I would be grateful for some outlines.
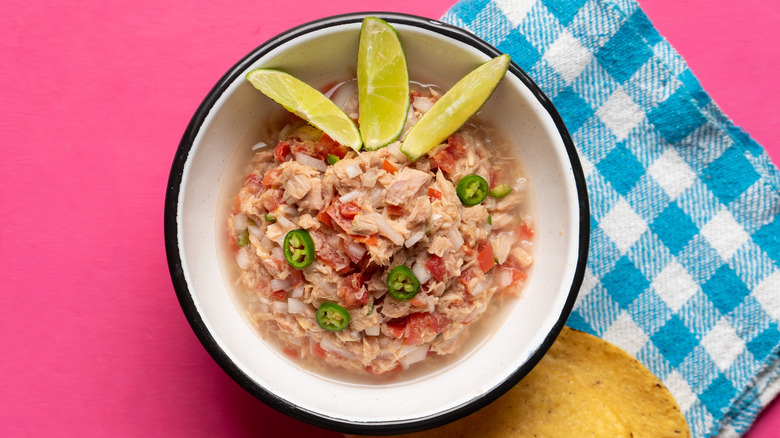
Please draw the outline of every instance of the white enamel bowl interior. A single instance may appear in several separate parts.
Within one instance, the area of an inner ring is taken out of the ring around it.
[[[223,192],[243,166],[241,158],[247,156],[246,145],[251,145],[258,122],[279,108],[243,79],[245,72],[258,67],[279,68],[313,84],[330,75],[343,75],[355,69],[360,21],[319,29],[280,44],[242,72],[220,95],[200,126],[184,163],[176,209],[178,249],[183,277],[197,314],[188,314],[191,323],[196,319],[214,340],[206,349],[219,352],[223,367],[241,371],[244,386],[260,398],[298,418],[337,429],[384,427],[431,424],[456,412],[468,412],[494,398],[522,374],[527,373],[558,332],[572,304],[581,250],[581,218],[580,201],[569,155],[554,120],[532,92],[518,77],[509,72],[482,112],[499,127],[520,150],[535,187],[538,206],[538,254],[530,282],[504,323],[453,364],[413,379],[379,383],[340,380],[307,371],[264,342],[242,314],[230,288],[232,281],[222,267],[226,256],[223,246],[225,219],[224,201],[235,194]],[[404,44],[412,79],[437,83],[446,89],[490,56],[464,42],[427,30],[400,23],[394,25]]]

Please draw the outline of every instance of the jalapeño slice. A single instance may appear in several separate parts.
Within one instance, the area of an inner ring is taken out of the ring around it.
[[[473,174],[462,177],[456,187],[456,191],[457,195],[463,204],[467,206],[473,206],[482,202],[487,196],[489,190],[489,186],[486,180],[480,176]]]
[[[399,265],[391,270],[386,280],[388,291],[390,295],[399,300],[408,300],[414,297],[419,291],[420,285],[419,281],[411,269],[403,265]]]
[[[313,261],[315,257],[315,250],[313,241],[309,233],[304,229],[297,229],[289,232],[285,235],[283,250],[286,261],[295,268],[300,269],[308,267]]]
[[[502,198],[508,195],[512,191],[512,187],[507,184],[501,184],[497,186],[490,190],[488,194],[492,197],[497,198]]]
[[[316,313],[316,320],[319,326],[328,331],[340,331],[346,328],[350,322],[350,314],[344,307],[332,302],[323,302],[318,309]]]

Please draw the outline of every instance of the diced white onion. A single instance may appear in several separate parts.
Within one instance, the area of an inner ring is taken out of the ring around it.
[[[284,233],[296,228],[296,227],[295,223],[294,223],[285,217],[283,216],[278,216],[277,219],[277,224],[284,228],[285,232]]]
[[[506,260],[512,248],[512,244],[515,240],[514,232],[499,233],[494,239],[491,239],[491,244],[493,248],[493,252],[498,264],[503,264]]]
[[[340,202],[345,203],[358,199],[362,193],[358,190],[354,190],[342,196],[339,199]]]
[[[257,150],[263,148],[267,146],[267,143],[261,141],[257,143],[250,149],[254,150]]]
[[[406,247],[409,248],[411,247],[419,241],[424,237],[424,232],[422,231],[418,231],[413,233],[406,239],[405,244]]]
[[[508,287],[512,282],[513,275],[510,269],[502,268],[499,272],[498,282],[500,287],[503,288]]]
[[[237,252],[236,257],[236,261],[238,265],[241,269],[245,269],[249,268],[250,264],[250,259],[247,251],[243,248]]]
[[[455,251],[459,250],[464,243],[465,242],[459,230],[455,228],[450,228],[447,233],[447,236],[451,243],[452,247]]]
[[[275,291],[280,291],[285,290],[291,286],[292,280],[289,278],[283,280],[275,278],[271,280],[270,285],[272,290]]]
[[[357,110],[357,108],[352,108],[353,104],[351,101],[354,100],[357,102],[357,81],[347,81],[329,90],[329,98],[341,109],[348,113],[352,110]]]
[[[356,259],[362,259],[362,258],[366,251],[365,247],[359,243],[355,242],[351,242],[347,247],[347,249],[351,256]]]
[[[304,292],[304,286],[302,285],[298,285],[300,286],[295,287],[291,293],[291,297],[296,298],[300,298],[303,296]]]
[[[396,245],[401,245],[404,243],[404,239],[402,235],[397,231],[379,214],[375,212],[370,213],[366,213],[366,217],[367,216],[373,219],[378,228],[380,233],[392,241]]]
[[[272,310],[277,313],[288,313],[288,303],[284,301],[275,301],[271,303]]]
[[[473,288],[469,290],[470,294],[475,297],[479,297],[485,292],[486,286],[484,281],[477,281]]]
[[[416,263],[412,266],[412,270],[415,275],[420,283],[423,284],[427,282],[431,277],[430,273],[423,263]]]
[[[247,227],[251,235],[261,240],[264,236],[263,232],[261,231],[260,227],[259,227],[255,225],[248,225]]]
[[[296,153],[294,154],[296,161],[304,165],[309,166],[321,172],[325,172],[327,169],[327,165],[324,161],[310,156],[303,153]]]
[[[399,359],[400,365],[401,363],[403,369],[408,369],[409,366],[413,364],[421,361],[425,359],[427,355],[428,349],[428,345],[421,345],[419,346],[406,346],[402,348],[402,352],[403,356]],[[409,348],[406,352],[403,351]]]
[[[433,213],[431,216],[431,221],[435,223],[439,221],[442,217],[443,216],[437,213]]]
[[[379,336],[380,334],[380,326],[378,323],[377,325],[367,328],[364,330],[366,335],[369,336]]]
[[[433,100],[428,98],[422,97],[417,97],[412,102],[414,109],[420,112],[425,113],[433,106],[434,102]]]
[[[353,178],[361,174],[362,172],[361,168],[356,164],[354,163],[349,163],[345,168],[345,173],[346,171],[348,177]]]
[[[301,314],[306,312],[307,305],[301,301],[295,298],[288,298],[287,303],[289,313],[296,313]]]
[[[248,218],[246,214],[242,213],[239,213],[234,216],[233,221],[233,227],[235,232],[241,232],[247,228],[248,222]]]
[[[340,347],[331,341],[329,338],[325,337],[320,343],[320,345],[324,350],[338,354],[345,358],[350,359],[355,359],[356,355],[350,351],[346,349]]]

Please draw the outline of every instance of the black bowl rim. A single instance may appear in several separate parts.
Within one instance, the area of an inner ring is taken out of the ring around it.
[[[185,165],[197,133],[211,109],[223,93],[248,67],[270,51],[291,40],[312,31],[335,26],[360,22],[367,16],[376,16],[390,23],[414,26],[446,36],[467,44],[491,57],[499,56],[502,52],[468,31],[436,20],[409,14],[389,12],[359,12],[332,16],[308,22],[277,35],[256,48],[237,63],[221,77],[199,106],[189,123],[180,142],[173,161],[167,185],[164,213],[164,235],[168,267],[179,303],[194,333],[210,355],[227,374],[248,392],[269,406],[291,417],[315,426],[344,433],[380,435],[408,433],[440,426],[468,415],[491,403],[519,382],[541,359],[555,340],[564,326],[573,307],[584,276],[589,244],[590,222],[589,205],[585,178],[575,146],[559,114],[550,100],[528,74],[512,62],[508,70],[528,87],[553,120],[564,144],[573,172],[579,203],[579,242],[578,259],[569,293],[557,321],[542,343],[526,362],[495,387],[464,405],[427,417],[397,422],[350,422],[303,409],[269,392],[244,373],[219,346],[208,330],[196,308],[184,275],[178,243],[177,205]]]

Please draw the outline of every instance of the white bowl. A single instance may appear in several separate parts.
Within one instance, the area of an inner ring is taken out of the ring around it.
[[[170,173],[165,208],[165,236],[170,274],[181,305],[196,335],[219,365],[245,389],[269,405],[293,417],[326,428],[351,433],[403,433],[437,426],[467,415],[494,400],[519,381],[540,360],[562,328],[573,305],[585,270],[589,230],[589,211],[583,173],[573,144],[554,106],[531,79],[514,64],[482,111],[518,146],[532,179],[538,201],[536,265],[525,290],[502,324],[445,367],[423,375],[387,382],[348,381],[314,373],[300,367],[261,339],[234,299],[231,280],[224,270],[225,199],[230,197],[230,175],[235,175],[258,127],[258,122],[278,107],[244,80],[245,73],[257,67],[279,68],[311,83],[355,69],[360,22],[367,15],[379,16],[394,25],[405,48],[412,79],[431,80],[446,89],[476,66],[501,53],[483,41],[458,28],[425,18],[391,13],[373,13],[331,17],[300,26],[271,39],[228,70],[199,106],[181,141]]]

